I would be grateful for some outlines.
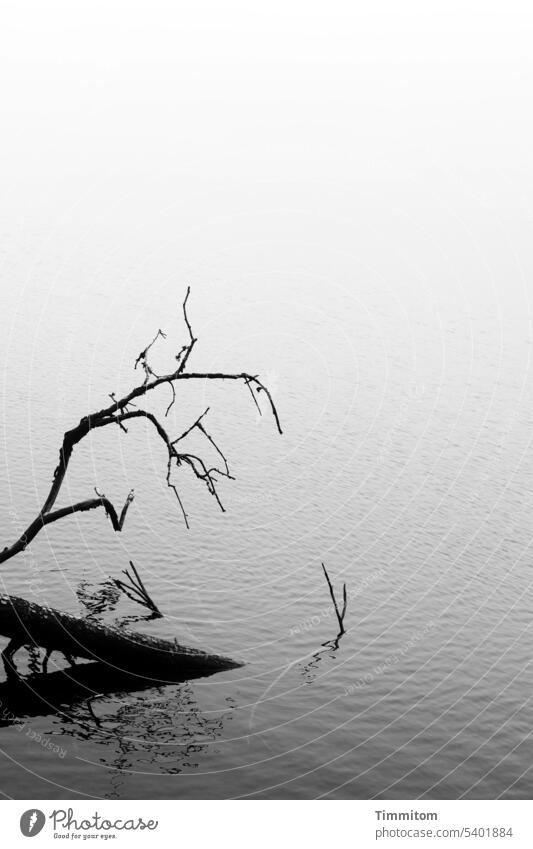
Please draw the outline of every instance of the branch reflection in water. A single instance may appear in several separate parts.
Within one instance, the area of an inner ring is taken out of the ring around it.
[[[63,736],[79,741],[90,741],[103,748],[98,762],[109,769],[111,790],[105,797],[120,797],[124,775],[134,772],[157,774],[174,774],[195,769],[199,766],[199,754],[221,737],[225,722],[231,715],[235,702],[229,696],[226,700],[228,709],[216,715],[205,716],[199,707],[191,681],[197,676],[188,672],[186,678],[161,685],[152,678],[129,673],[100,662],[79,663],[75,666],[48,672],[41,671],[40,652],[31,646],[28,666],[29,675],[0,683],[0,727],[25,723],[31,717],[50,717],[50,733],[55,738]],[[115,618],[120,594],[110,581],[96,582],[85,580],[77,587],[77,597],[85,609],[87,617],[102,618],[111,612]],[[120,621],[122,625],[158,618],[156,613],[123,616]]]

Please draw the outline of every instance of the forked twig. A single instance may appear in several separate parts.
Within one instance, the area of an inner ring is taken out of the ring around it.
[[[114,584],[132,600],[149,609],[158,616],[162,617],[160,610],[150,596],[139,574],[132,561],[130,559],[130,565],[134,573],[133,577],[126,569],[121,571],[126,577],[129,584],[119,579],[112,578]]]
[[[346,633],[344,626],[344,622],[347,606],[347,593],[346,582],[343,586],[343,605],[342,612],[339,612],[339,610],[333,587],[324,563],[321,564],[327,581],[329,590],[333,603],[339,626],[339,632],[337,636],[336,641],[344,634]]]

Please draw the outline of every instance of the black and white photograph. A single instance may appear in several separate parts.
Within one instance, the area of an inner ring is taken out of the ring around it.
[[[375,845],[532,846],[533,701],[533,8],[524,2],[412,0],[367,2],[102,0],[0,0],[0,798],[0,825],[13,846],[89,838],[175,846],[176,823],[196,846]],[[295,821],[281,829],[280,810]]]

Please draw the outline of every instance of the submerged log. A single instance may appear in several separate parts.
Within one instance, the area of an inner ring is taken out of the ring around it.
[[[206,674],[236,668],[243,664],[223,656],[208,654],[200,650],[180,645],[176,642],[106,625],[80,618],[13,596],[1,594],[0,599],[0,634],[11,641],[2,654],[6,671],[14,673],[13,654],[24,645],[34,645],[45,649],[48,655],[54,651],[62,652],[69,660],[74,657],[101,662],[121,672],[133,673],[157,681],[175,681],[187,673]]]

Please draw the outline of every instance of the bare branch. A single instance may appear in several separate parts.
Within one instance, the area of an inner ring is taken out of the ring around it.
[[[225,456],[219,447],[211,436],[200,422],[196,423],[198,428],[204,435],[212,445],[223,461],[225,465],[225,473],[221,473],[227,477],[233,479],[229,471],[229,468],[227,460]]]
[[[147,358],[148,353],[159,337],[166,338],[166,334],[159,328],[151,342],[142,350],[136,359],[134,366],[135,370],[137,367],[137,365]]]
[[[231,380],[245,382],[260,413],[261,409],[256,396],[262,392],[267,397],[278,431],[282,433],[278,413],[270,392],[257,377],[246,372],[236,373],[213,372],[197,373],[186,371],[188,360],[197,341],[186,310],[191,288],[189,286],[183,302],[183,315],[190,341],[183,346],[175,359],[177,363],[175,370],[165,375],[156,375],[148,361],[148,354],[159,337],[166,338],[165,334],[160,328],[151,341],[139,354],[135,361],[135,369],[140,363],[145,373],[144,383],[136,386],[120,399],[114,392],[109,393],[110,405],[82,418],[76,426],[65,432],[50,489],[39,514],[15,543],[0,552],[0,564],[24,549],[44,526],[75,512],[83,512],[102,506],[110,518],[114,531],[121,531],[133,494],[133,489],[129,494],[119,516],[111,502],[96,490],[97,497],[79,502],[71,506],[53,510],[67,471],[74,447],[91,431],[111,424],[118,425],[124,433],[129,433],[125,422],[142,418],[149,421],[164,444],[167,455],[166,483],[173,490],[188,528],[188,517],[177,489],[171,478],[173,463],[177,466],[187,465],[215,498],[221,509],[224,510],[216,488],[217,476],[232,479],[226,457],[204,425],[203,420],[209,409],[205,410],[183,434],[172,441],[156,415],[136,406],[133,402],[167,382],[172,389],[172,398],[165,412],[165,418],[176,401],[176,382],[180,380],[209,380],[222,381]],[[207,466],[203,459],[187,452],[181,453],[175,446],[196,428],[208,440],[224,463],[224,470]]]
[[[187,313],[187,303],[190,293],[190,286],[188,286],[187,289],[183,304],[183,309],[184,319],[189,333],[191,344],[196,341],[196,340],[193,334],[192,329]]]
[[[184,462],[191,468],[197,478],[205,483],[209,491],[215,498],[222,512],[226,512],[219,497],[215,485],[215,481],[212,476],[213,472],[223,475],[218,469],[208,469],[202,459],[192,454],[177,454],[179,463]],[[201,471],[197,470],[196,464],[197,462]]]
[[[329,590],[333,603],[339,626],[339,633],[337,636],[337,640],[345,633],[344,622],[344,617],[346,612],[347,602],[347,596],[346,585],[344,582],[343,593],[343,599],[344,601],[342,615],[339,611],[333,587],[326,569],[324,563],[321,564],[328,584]]]
[[[199,426],[201,421],[206,415],[210,411],[208,406],[205,411],[197,418],[193,424],[178,437],[174,441],[173,439],[172,445],[176,444],[190,434],[193,429]]]
[[[167,486],[173,490],[179,506],[183,516],[186,527],[189,529],[190,527],[188,520],[188,516],[186,512],[182,501],[179,494],[176,486],[171,482],[172,463],[173,455],[169,452],[168,460],[167,465],[167,471],[166,478]]]
[[[115,526],[115,530],[121,531],[124,524],[125,519],[127,511],[130,505],[134,498],[134,489],[131,489],[128,495],[120,515],[117,529]]]
[[[149,364],[147,358],[148,353],[159,337],[166,338],[166,334],[159,328],[153,339],[145,349],[143,349],[135,360],[134,368],[135,370],[140,363],[145,372],[145,377],[144,384],[146,384],[151,376],[156,376]]]
[[[283,434],[278,413],[272,397],[266,386],[259,381],[258,377],[244,373],[233,374],[219,373],[194,373],[189,372],[179,375],[177,379],[216,380],[243,380],[250,390],[255,404],[260,409],[256,398],[253,394],[254,385],[257,393],[264,392],[269,402],[276,424],[279,433]]]
[[[260,407],[257,399],[250,384],[250,380],[245,380],[245,384],[249,390],[250,393],[254,404],[256,407],[260,415],[262,416],[262,411]]]
[[[134,577],[127,570],[123,570],[123,574],[127,577],[128,584],[119,579],[112,579],[114,584],[132,600],[146,607],[161,618],[162,615],[159,609],[148,593],[141,579],[139,573],[130,559],[130,565],[133,571]]]
[[[172,391],[172,398],[167,408],[165,413],[165,417],[167,417],[169,412],[171,408],[175,402],[176,398],[176,394],[173,382],[170,379],[168,382],[170,387]]]
[[[190,343],[184,348],[180,354],[180,361],[178,369],[178,374],[182,374],[184,372],[188,359],[197,340],[193,334],[191,325],[187,313],[187,303],[190,293],[190,286],[188,286],[186,295],[183,304],[183,310],[184,320],[188,330],[190,339]]]
[[[343,588],[343,607],[341,615],[341,620],[344,622],[347,606],[347,592],[346,583],[344,583]]]
[[[0,554],[0,564],[26,548],[43,527],[67,516],[79,512],[85,512],[102,506],[110,519],[114,530],[119,533],[122,529],[129,506],[134,497],[132,489],[127,497],[119,518],[113,504],[104,496],[84,500],[45,514],[41,513],[28,527],[22,536],[10,547],[6,547]]]

